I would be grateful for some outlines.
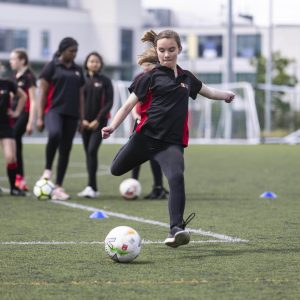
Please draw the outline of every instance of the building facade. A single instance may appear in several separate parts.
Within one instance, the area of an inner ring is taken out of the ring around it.
[[[142,9],[140,0],[132,0],[128,1],[116,0],[105,1],[101,0],[68,0],[0,0],[0,10],[1,14],[0,25],[0,60],[7,63],[10,51],[15,48],[24,48],[28,51],[33,68],[37,70],[46,62],[51,59],[53,54],[56,50],[61,39],[67,36],[75,38],[79,44],[79,49],[77,57],[77,63],[82,64],[87,54],[92,51],[98,51],[103,55],[108,71],[116,78],[128,78],[133,65],[140,50],[140,39],[142,24]]]
[[[140,38],[144,30],[151,28],[158,31],[168,28],[173,28],[180,34],[183,44],[183,51],[179,58],[182,67],[190,69],[206,83],[220,83],[226,81],[227,77],[228,39],[226,24],[209,25],[202,23],[198,26],[191,26],[187,23],[179,23],[175,13],[167,9],[145,10],[141,4],[141,0],[112,0],[108,1],[100,0],[0,0],[0,60],[7,64],[10,51],[18,46],[27,49],[34,69],[38,70],[46,61],[50,60],[61,39],[66,36],[73,36],[79,43],[79,51],[77,57],[77,63],[82,64],[86,55],[91,51],[96,50],[103,55],[106,66],[106,71],[115,79],[131,80],[133,75],[137,70],[136,59],[143,47],[140,42]],[[269,53],[269,29],[265,27],[259,27],[251,22],[235,22],[233,30],[232,49],[233,49],[232,64],[235,81],[255,82],[255,69],[250,63],[251,58],[261,55],[268,57]],[[300,33],[300,26],[274,26],[272,30],[273,40],[273,52],[280,51],[283,56],[295,60],[289,72],[300,80],[300,45],[296,38]]]

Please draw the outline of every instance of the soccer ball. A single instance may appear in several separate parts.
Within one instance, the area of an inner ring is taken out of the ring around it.
[[[33,193],[37,198],[39,200],[47,200],[51,198],[52,191],[54,190],[55,186],[50,180],[46,179],[39,179],[35,184],[35,185],[33,189]]]
[[[133,261],[140,253],[141,249],[141,239],[137,231],[132,228],[128,226],[119,226],[112,229],[108,234],[105,239],[105,250],[109,257],[116,262],[120,262],[124,263]]]
[[[132,200],[137,198],[141,193],[141,185],[138,180],[132,178],[128,178],[128,179],[123,180],[120,185],[119,188],[120,193],[124,199],[125,198],[127,200]]]

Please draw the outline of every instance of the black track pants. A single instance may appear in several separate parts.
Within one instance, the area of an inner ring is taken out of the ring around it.
[[[73,141],[78,125],[78,119],[76,118],[64,115],[51,111],[49,111],[46,116],[45,122],[48,133],[48,140],[46,148],[46,164],[45,168],[51,170],[57,149],[58,149],[59,154],[57,166],[56,183],[58,185],[62,185],[68,164]]]
[[[121,148],[112,162],[111,173],[116,176],[122,175],[148,160],[154,159],[158,162],[162,169],[162,170],[168,181],[170,191],[168,204],[170,220],[170,228],[182,225],[185,205],[184,167],[183,147],[180,145],[170,144],[159,141],[143,135],[139,133],[134,133],[126,144]]]

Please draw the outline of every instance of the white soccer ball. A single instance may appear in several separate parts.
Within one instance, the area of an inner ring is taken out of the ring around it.
[[[35,184],[33,189],[33,193],[37,198],[39,200],[46,200],[50,199],[55,186],[50,180],[46,179],[39,179]]]
[[[141,189],[141,185],[138,180],[131,178],[129,178],[122,181],[119,187],[120,194],[127,200],[131,200],[135,199],[140,196],[142,188]]]
[[[133,261],[140,254],[141,248],[141,239],[137,231],[132,228],[128,226],[118,226],[111,230],[108,234],[105,239],[105,250],[109,257],[116,262],[120,262],[124,263]]]

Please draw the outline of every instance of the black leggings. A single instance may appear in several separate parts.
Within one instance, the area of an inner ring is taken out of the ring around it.
[[[170,220],[170,228],[177,226],[181,226],[183,223],[183,217],[185,205],[184,167],[183,146],[179,145],[165,143],[151,138],[139,133],[134,133],[126,144],[121,148],[112,162],[111,173],[116,176],[119,176],[131,170],[135,167],[150,159],[154,159],[158,162],[162,169],[162,170],[168,181],[170,191],[168,204]]]
[[[154,186],[163,186],[162,173],[161,167],[157,161],[153,159],[150,159],[150,166],[153,177]],[[132,178],[137,179],[138,181],[140,169],[141,166],[140,165],[132,169]]]
[[[14,132],[14,136],[16,141],[16,148],[17,168],[17,174],[19,174],[24,177],[24,172],[23,151],[22,138],[26,130],[26,129],[29,117],[29,113],[27,112],[22,112],[18,118],[16,120],[13,128]]]
[[[95,130],[85,130],[82,132],[82,136],[85,153],[86,159],[86,163],[88,174],[88,186],[91,186],[95,191],[99,190],[97,188],[97,184],[96,175],[98,167],[98,150],[100,146],[102,141],[102,137],[101,132],[102,127],[106,126],[107,122],[107,121],[100,123],[98,128]]]
[[[62,185],[68,164],[73,140],[77,129],[78,123],[78,119],[74,117],[64,115],[51,111],[46,114],[45,123],[48,133],[48,140],[46,148],[46,164],[45,168],[51,170],[57,149],[58,149],[59,153],[57,168],[56,181],[55,183],[58,185]]]

